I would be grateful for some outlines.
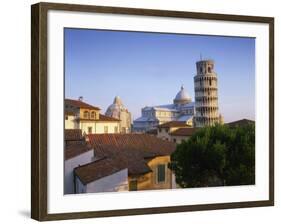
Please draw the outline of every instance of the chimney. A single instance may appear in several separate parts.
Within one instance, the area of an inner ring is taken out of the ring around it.
[[[83,96],[79,96],[78,100],[81,101],[83,101]]]

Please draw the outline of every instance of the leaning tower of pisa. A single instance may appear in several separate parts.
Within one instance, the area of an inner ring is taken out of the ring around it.
[[[194,123],[195,127],[202,127],[210,125],[214,125],[214,124],[219,122],[218,101],[217,77],[214,71],[214,60],[201,60],[196,63],[197,73],[194,78],[195,98],[195,111]]]

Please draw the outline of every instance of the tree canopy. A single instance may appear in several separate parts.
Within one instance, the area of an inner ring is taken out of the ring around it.
[[[228,127],[227,125],[217,125],[209,127],[200,128],[196,133],[187,140],[178,145],[175,151],[171,156],[170,168],[174,171],[176,178],[176,182],[182,187],[195,187],[218,186],[249,185],[255,183],[255,128],[254,124],[248,124],[243,126]]]

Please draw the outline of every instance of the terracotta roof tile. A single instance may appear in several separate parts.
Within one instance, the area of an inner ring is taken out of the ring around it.
[[[100,114],[99,115],[99,119],[85,118],[79,118],[76,120],[85,121],[92,121],[96,122],[103,121],[114,122],[118,122],[121,120],[111,117]]]
[[[194,134],[198,129],[196,128],[180,128],[170,133],[170,135],[175,136],[190,136]]]
[[[86,142],[84,137],[83,137],[81,129],[65,129],[64,133],[65,137],[65,150],[64,148],[65,156],[65,160],[75,157],[92,149],[90,144],[89,144]]]
[[[115,118],[100,114],[99,117],[99,121],[120,121],[120,120]]]
[[[65,104],[70,105],[77,108],[82,108],[89,109],[100,110],[100,108],[93,106],[82,101],[78,100],[69,99],[65,99]]]
[[[81,140],[83,139],[82,130],[80,129],[65,129],[64,131],[65,141],[76,140]]]
[[[134,155],[134,153],[129,153],[129,154],[122,152],[123,153],[116,154],[106,157],[104,157],[91,163],[75,168],[74,172],[84,184],[92,182],[96,180],[113,174],[124,169],[128,169],[128,175],[138,175],[146,173],[151,172],[151,170],[144,159],[139,155]]]
[[[84,184],[91,182],[105,176],[110,175],[123,169],[128,168],[128,175],[139,175],[152,171],[147,164],[147,161],[157,156],[161,156],[170,155],[175,150],[176,146],[174,143],[162,140],[154,136],[146,134],[90,134],[86,136],[94,151],[95,156],[102,159],[83,166],[78,167],[74,170],[76,174]]]
[[[88,144],[84,141],[69,141],[65,143],[65,151],[64,149],[65,155],[65,160],[67,160],[75,157],[91,150],[93,150],[92,149],[91,145]]]
[[[65,115],[74,116],[75,116],[75,113],[71,111],[65,111]]]
[[[128,168],[124,165],[126,164],[117,163],[115,159],[109,158],[103,158],[101,159],[93,162],[82,166],[76,167],[74,170],[75,175],[79,177],[79,178],[83,184],[87,184],[100,178],[108,176],[122,170]]]
[[[176,146],[174,143],[166,141],[151,135],[145,134],[138,134],[132,133],[130,134],[91,134],[87,135],[89,142],[97,152],[105,149],[113,151],[120,151],[124,149],[129,149],[138,151],[142,153],[142,154],[146,153],[149,155],[161,156],[162,155],[170,155],[174,151]]]
[[[225,124],[231,127],[240,126],[244,126],[250,124],[255,124],[255,121],[247,119],[243,119],[239,120],[227,123]]]

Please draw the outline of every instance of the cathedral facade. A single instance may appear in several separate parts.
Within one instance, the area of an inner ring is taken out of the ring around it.
[[[194,113],[195,113],[195,106],[194,102],[192,102],[191,98],[186,91],[182,85],[180,91],[176,95],[174,99],[172,104],[162,105],[147,107],[142,108],[141,117],[137,118],[133,123],[133,130],[136,132],[144,132],[156,128],[157,126],[170,121],[181,121],[185,122],[191,126],[192,126]]]
[[[214,64],[213,60],[199,60],[196,64],[197,73],[194,78],[195,101],[194,102],[183,87],[183,85],[175,97],[172,104],[163,105],[146,107],[142,108],[140,117],[133,121],[133,130],[136,132],[145,132],[155,128],[164,123],[172,121],[181,121],[192,127],[202,127],[221,122],[222,118],[219,114],[218,105],[217,75],[214,71]]]

